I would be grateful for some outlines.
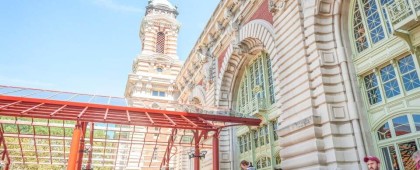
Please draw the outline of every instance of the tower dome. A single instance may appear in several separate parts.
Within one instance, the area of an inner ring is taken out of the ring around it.
[[[152,14],[169,14],[176,18],[177,14],[178,16],[177,7],[173,5],[167,0],[149,0],[148,5],[146,8],[147,9],[146,14],[147,15]]]
[[[168,8],[172,10],[176,10],[176,7],[172,5],[169,1],[165,0],[150,0],[149,2],[149,6],[150,5],[157,7],[159,6],[162,7]]]

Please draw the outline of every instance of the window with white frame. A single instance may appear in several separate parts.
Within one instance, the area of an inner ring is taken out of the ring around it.
[[[392,63],[378,69],[379,71],[364,76],[365,89],[369,103],[372,105],[381,102],[384,98],[388,99],[402,94],[402,91],[409,92],[419,88],[420,86],[420,82],[418,74],[418,70],[416,64],[417,60],[411,55],[407,55],[407,56],[397,59]],[[384,97],[381,97],[383,93]]]
[[[162,91],[152,91],[152,96],[165,97],[166,95],[166,93]]]
[[[237,104],[237,109],[240,113],[247,114],[257,110],[256,108],[265,106],[273,104],[275,102],[274,89],[274,85],[271,66],[271,62],[269,57],[267,53],[262,53],[247,66],[246,67],[245,72],[242,76],[239,87],[238,91]]]
[[[275,141],[278,140],[278,135],[276,131],[277,129],[277,122],[276,121],[272,121],[273,133],[273,137]]]
[[[245,134],[238,137],[238,141],[240,150],[240,153],[243,153],[251,150],[252,149],[251,140],[251,135],[249,132]]]
[[[398,63],[404,86],[407,91],[413,90],[414,89],[420,87],[420,83],[416,68],[412,55],[409,55],[399,60]]]
[[[382,100],[381,94],[378,85],[377,78],[375,74],[376,73],[372,73],[364,77],[365,86],[369,103],[373,105],[374,104],[381,102]]]
[[[381,77],[385,92],[386,97],[389,98],[400,94],[400,91],[399,86],[397,81],[395,72],[394,68],[392,64],[390,64],[380,69],[380,71]]]
[[[385,7],[394,0],[355,0],[352,23],[353,35],[355,46],[357,51],[361,52],[371,47],[375,44],[388,37],[391,32],[391,27]]]
[[[257,169],[261,169],[263,168],[270,167],[271,165],[271,159],[268,157],[264,157],[260,158],[257,162]]]
[[[377,132],[378,140],[382,142],[379,144],[379,148],[382,155],[382,159],[387,170],[411,169],[415,169],[415,165],[411,159],[411,155],[420,148],[420,138],[418,133],[420,133],[420,114],[410,114],[400,115],[396,117],[390,119],[386,121],[383,125],[378,128]]]
[[[259,142],[259,132],[260,131],[256,130],[254,132],[253,130],[254,138],[254,142],[255,148],[259,147],[260,146],[258,140]]]

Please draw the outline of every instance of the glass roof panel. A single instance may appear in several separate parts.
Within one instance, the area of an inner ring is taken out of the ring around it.
[[[25,89],[24,90],[20,90],[11,92],[6,94],[7,95],[11,96],[24,97],[29,95],[33,95],[37,93],[40,93],[41,91],[41,90]]]
[[[41,91],[41,92],[33,94],[34,95],[27,96],[33,98],[38,98],[45,99],[53,96],[58,94],[58,92],[46,91]]]
[[[95,96],[90,102],[90,103],[101,104],[108,104],[109,98],[111,97],[99,96]]]
[[[23,90],[21,88],[9,87],[0,87],[0,94],[6,94],[12,92],[18,91],[19,90]]]
[[[69,100],[73,97],[77,95],[78,94],[70,93],[58,93],[58,94],[51,97],[48,99],[55,100],[67,101]]]
[[[120,106],[127,106],[127,103],[125,98],[123,98],[111,97],[109,104],[109,105]]]
[[[70,101],[75,102],[79,102],[90,103],[91,98],[92,100],[93,95],[77,94],[79,95],[77,95],[70,99]]]

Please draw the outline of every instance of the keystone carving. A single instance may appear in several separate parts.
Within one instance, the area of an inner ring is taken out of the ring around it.
[[[284,10],[286,6],[287,0],[269,0],[269,11],[272,13],[276,13],[276,12]]]

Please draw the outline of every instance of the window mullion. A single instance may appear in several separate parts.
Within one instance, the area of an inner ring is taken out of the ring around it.
[[[414,64],[417,74],[419,77],[420,79],[420,65],[419,61],[420,61],[419,57],[415,54],[411,54]]]
[[[365,30],[365,35],[368,41],[369,48],[370,47],[372,47],[373,43],[372,39],[371,41],[370,31],[367,26],[368,26],[367,20],[367,16],[365,14],[365,9],[363,8],[364,6],[363,2],[361,0],[357,0],[358,5],[359,3],[359,8],[362,19],[363,26]]]
[[[246,83],[247,85],[245,90],[246,90],[247,95],[246,98],[247,96],[247,101],[245,107],[245,109],[247,113],[251,113],[250,110],[250,105],[252,101],[252,94],[251,83],[251,79],[250,74],[252,74],[249,69],[251,68],[249,66],[246,70],[246,76],[247,74]]]
[[[370,106],[371,106],[369,97],[368,93],[368,89],[367,89],[365,84],[366,84],[364,76],[360,77],[359,75],[358,77],[359,82],[358,80],[359,87],[361,87],[361,90],[362,94],[361,94],[364,99],[365,99],[367,100],[363,100],[365,104],[366,108],[366,110],[369,110]]]
[[[399,63],[400,65],[399,61],[397,61],[395,62],[399,64],[395,64],[398,66],[397,72],[398,70],[398,79],[401,83],[402,87],[401,85],[403,91],[403,95],[406,96],[407,92],[406,88],[404,84],[403,75],[403,73],[401,73],[400,67]],[[400,61],[402,59],[401,57]],[[406,74],[409,72],[405,73]]]
[[[391,134],[391,138],[395,138],[396,136],[395,130],[394,127],[392,120],[393,119],[389,119],[388,122],[389,127]]]
[[[381,22],[381,24],[383,28],[385,38],[384,39],[390,38],[389,37],[389,35],[388,30],[386,24],[386,20],[383,13],[382,4],[378,1],[380,0],[375,0],[376,3],[378,8],[377,11],[378,11]],[[392,24],[391,22],[390,24]]]
[[[408,120],[409,125],[411,130],[411,133],[416,133],[416,129],[414,119],[412,114],[407,114]]]
[[[264,53],[263,52],[262,57],[261,55],[263,63],[262,61],[263,70],[265,70],[263,77],[264,77],[264,83],[265,81],[264,85],[266,100],[265,98],[265,103],[270,104],[271,104],[271,96],[269,78],[270,76],[268,71],[269,67],[267,62],[268,60],[266,55],[268,54]]]
[[[404,165],[402,161],[401,160],[401,155],[398,143],[394,143],[394,148],[395,146],[394,150],[395,148],[395,152],[397,156],[397,161],[400,169],[405,167],[404,166]]]
[[[396,78],[401,91],[403,96],[405,96],[406,95],[406,91],[404,86],[403,84],[402,75],[399,69],[399,65],[396,63],[399,61],[394,61],[392,60],[391,62],[394,68],[394,70],[396,73]]]
[[[387,101],[387,97],[385,93],[384,85],[384,81],[383,83],[381,75],[380,71],[379,71],[375,69],[374,74],[376,77],[378,82],[377,82],[381,97],[383,99],[383,103],[386,103]],[[380,103],[379,101],[378,103]]]

